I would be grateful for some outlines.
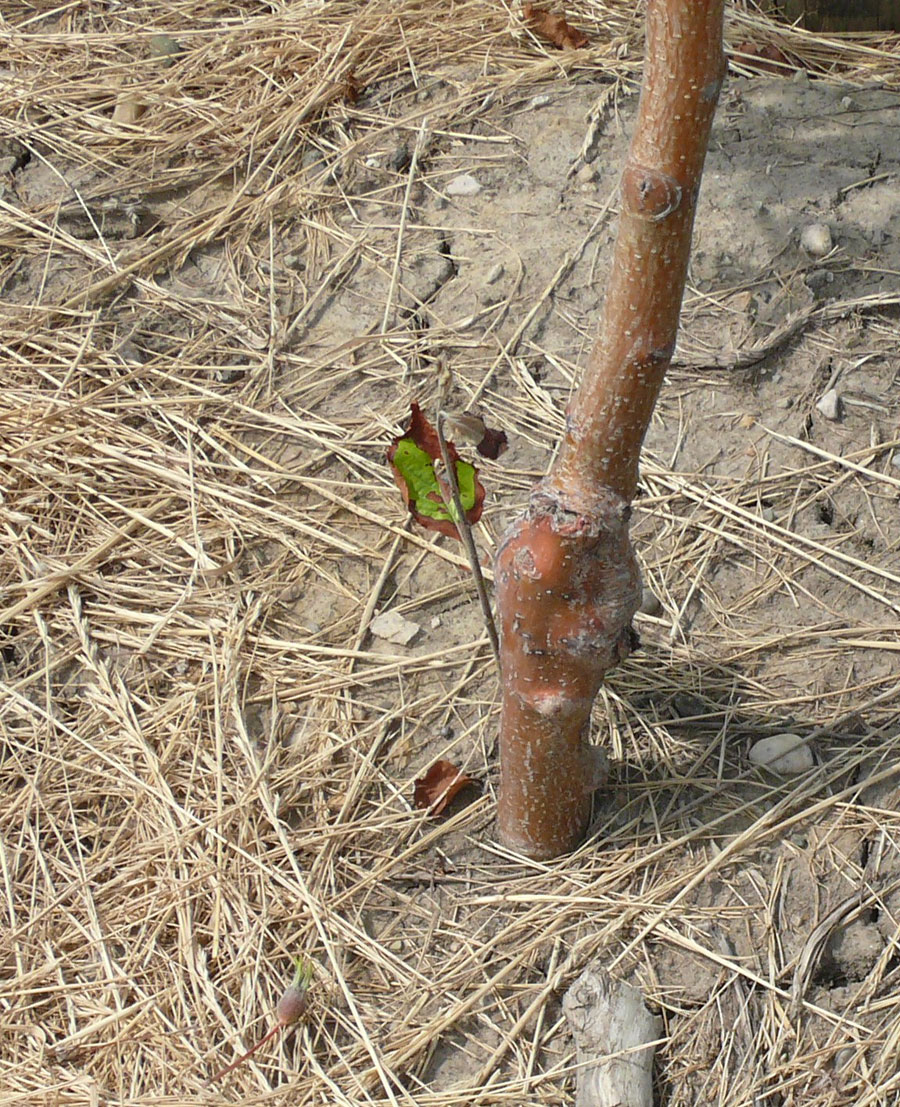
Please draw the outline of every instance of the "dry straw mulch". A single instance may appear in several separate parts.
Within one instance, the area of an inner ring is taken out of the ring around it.
[[[565,74],[637,83],[642,25],[632,2],[570,5],[567,17],[590,35],[590,47],[567,56],[542,46],[503,3],[95,3],[32,5],[8,0],[0,11],[0,155],[43,170],[27,203],[0,182],[0,588],[0,795],[0,1104],[258,1102],[435,1105],[570,1103],[575,1055],[561,1024],[559,996],[593,954],[638,977],[668,1019],[660,1076],[670,1103],[833,1102],[879,1103],[893,1084],[900,1015],[890,991],[895,956],[890,948],[842,1009],[823,1010],[805,994],[817,943],[814,918],[797,957],[781,956],[778,903],[786,876],[764,851],[814,823],[835,855],[845,837],[876,841],[879,859],[896,849],[898,814],[861,801],[853,770],[890,782],[891,682],[847,682],[831,695],[791,695],[743,676],[749,659],[786,648],[742,611],[720,611],[720,631],[635,658],[604,693],[616,754],[634,762],[616,812],[610,803],[594,843],[553,866],[526,865],[491,842],[497,687],[485,636],[474,621],[438,649],[387,650],[367,636],[368,621],[388,595],[406,615],[475,608],[460,551],[410,531],[383,462],[384,445],[409,399],[408,361],[418,342],[415,319],[389,327],[362,360],[362,379],[385,401],[333,411],[328,392],[361,364],[310,362],[289,339],[364,245],[336,221],[344,202],[337,167],[383,132],[463,127],[487,97]],[[668,612],[689,603],[689,566],[736,542],[769,567],[756,600],[814,561],[852,578],[857,568],[746,517],[755,493],[748,482],[706,484],[647,461],[645,506],[668,536],[667,554],[647,567]],[[773,729],[789,710],[810,727],[853,727],[843,757],[789,785],[742,771],[723,743],[739,686],[745,725]],[[810,67],[900,84],[896,43],[871,36],[837,42],[773,26],[738,8],[728,39],[773,42]],[[309,1020],[212,1089],[204,1081],[263,1033],[297,955],[315,964]],[[411,808],[412,783],[425,758],[451,757],[484,782],[484,794],[439,823]],[[713,971],[709,999],[690,1008],[655,984],[654,956],[665,947]],[[648,709],[650,694],[678,699],[688,672],[703,748]],[[502,408],[509,429],[551,449],[558,411],[539,416],[525,393]],[[302,294],[289,304],[274,258],[286,236],[299,245]],[[829,660],[875,639],[896,650],[896,635],[864,626],[833,631]],[[737,955],[733,934],[762,912],[764,941],[756,962]],[[455,94],[435,108],[416,99],[422,79],[456,73]],[[495,502],[521,501],[530,476],[493,471]],[[864,587],[896,612],[897,576],[875,566]],[[193,259],[215,257],[215,289],[178,283]],[[881,905],[882,888],[858,858],[859,911]],[[809,458],[808,479],[832,479],[837,458]],[[729,911],[703,896],[713,883],[734,893]],[[184,47],[173,59],[150,38],[163,32]],[[423,566],[433,568],[427,591],[409,586]],[[850,1077],[842,1085],[832,1063],[839,1049]],[[490,366],[471,366],[472,391]],[[767,491],[791,496],[786,476]]]

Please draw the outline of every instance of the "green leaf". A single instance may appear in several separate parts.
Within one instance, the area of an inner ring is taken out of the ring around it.
[[[411,512],[420,525],[458,539],[457,516],[448,484],[441,475],[440,446],[436,431],[423,415],[417,404],[413,403],[410,424],[405,433],[394,440],[388,452],[395,479]],[[456,472],[461,501],[468,521],[474,524],[480,517],[485,493],[474,466],[460,458],[453,443],[447,442],[448,453]]]

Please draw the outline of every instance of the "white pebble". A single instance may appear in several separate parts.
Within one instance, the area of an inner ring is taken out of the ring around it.
[[[533,97],[528,106],[533,109],[539,108],[550,104],[551,100],[551,96],[546,94],[540,94]]]
[[[469,197],[477,195],[482,189],[482,185],[470,174],[463,174],[450,181],[446,188],[446,195],[460,197]]]
[[[816,404],[817,410],[827,419],[831,421],[838,421],[841,419],[843,408],[841,397],[836,389],[831,389],[820,397]]]
[[[814,766],[814,758],[808,744],[798,735],[791,733],[782,733],[759,740],[749,749],[748,758],[751,762],[779,775],[796,775],[807,771]]]
[[[504,272],[504,265],[501,263],[497,263],[489,271],[485,279],[485,284],[493,284],[503,276]]]
[[[402,617],[397,611],[391,610],[380,614],[371,621],[369,628],[373,635],[392,643],[403,646],[408,645],[420,630],[419,625]]]
[[[893,453],[891,460],[891,463],[894,468],[900,469],[900,451]]]
[[[832,250],[833,242],[831,231],[827,224],[823,223],[808,224],[801,232],[800,243],[802,248],[813,257],[824,257]]]

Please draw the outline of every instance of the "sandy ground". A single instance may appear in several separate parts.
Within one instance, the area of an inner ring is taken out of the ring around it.
[[[352,91],[303,60],[312,9],[198,11],[170,68],[129,31],[116,5],[83,5],[19,29],[5,25],[6,137],[0,138],[0,346],[7,373],[0,447],[0,566],[2,570],[0,1103],[570,1104],[575,1051],[559,1006],[564,991],[591,960],[638,984],[665,1027],[654,1070],[660,1105],[891,1103],[896,1083],[900,825],[896,654],[900,651],[900,333],[900,69],[858,51],[840,72],[802,66],[804,56],[840,58],[840,47],[780,31],[792,64],[783,77],[733,67],[720,102],[704,181],[678,351],[646,443],[634,528],[646,586],[640,651],[610,678],[596,709],[595,734],[613,761],[586,847],[550,866],[525,863],[493,840],[498,681],[461,546],[414,529],[391,480],[384,453],[415,400],[433,410],[439,365],[452,370],[454,410],[474,409],[509,435],[509,451],[480,465],[488,499],[476,536],[485,558],[551,458],[567,400],[594,336],[615,232],[616,186],[636,106],[641,25],[628,4],[581,14],[594,48],[567,58],[529,39],[503,10],[456,12],[466,50],[438,49],[444,30],[406,10],[384,58],[360,62]],[[203,1083],[263,1033],[297,955],[315,967],[308,1019],[209,1089]],[[414,780],[441,757],[475,779],[439,819],[414,807]],[[760,739],[787,731],[808,739],[809,760],[795,776],[767,773],[747,756]],[[392,610],[419,628],[403,647],[371,633],[372,618]],[[329,35],[357,33],[355,9],[322,7]],[[730,44],[764,34],[748,15]],[[27,60],[38,45],[49,61],[40,76]]]

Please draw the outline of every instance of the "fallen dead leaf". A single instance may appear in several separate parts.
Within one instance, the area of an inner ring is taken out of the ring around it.
[[[564,16],[555,15],[544,9],[536,7],[529,2],[523,5],[522,13],[528,27],[534,34],[547,40],[560,49],[578,49],[588,45],[589,38],[582,32],[568,24]]]
[[[796,67],[782,51],[772,44],[758,45],[747,40],[738,44],[734,50],[735,57],[746,67],[754,71],[786,77]]]
[[[119,94],[112,115],[113,122],[129,125],[134,125],[146,111],[146,105],[135,91],[126,89]]]
[[[436,816],[442,813],[457,794],[467,785],[473,783],[472,778],[447,760],[437,760],[422,777],[416,780],[414,792],[414,806],[418,809],[429,809],[431,814]]]
[[[354,72],[351,70],[346,75],[341,86],[341,92],[344,99],[351,104],[356,104],[359,98],[361,91],[360,83]]]

